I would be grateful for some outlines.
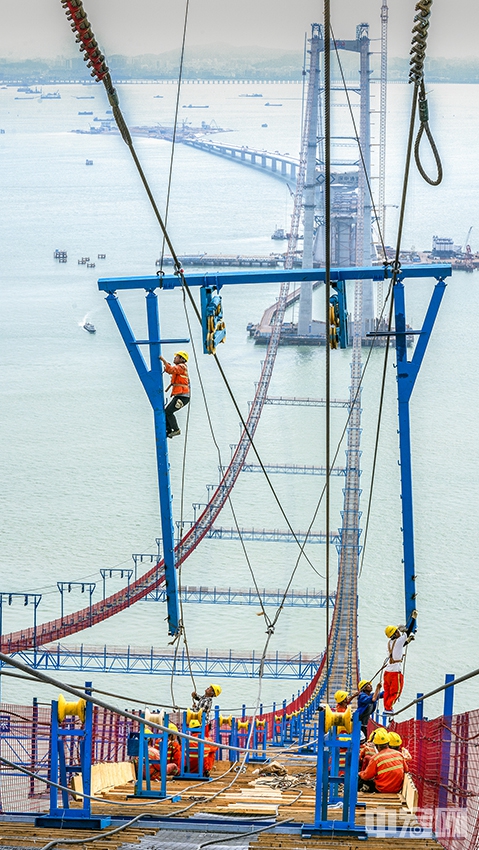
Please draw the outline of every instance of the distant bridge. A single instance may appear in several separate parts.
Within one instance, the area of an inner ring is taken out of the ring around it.
[[[240,163],[262,171],[266,171],[280,178],[290,182],[296,182],[296,178],[299,167],[299,159],[283,154],[250,148],[245,146],[238,146],[194,138],[186,138],[181,141],[187,145],[228,159],[232,159]]]

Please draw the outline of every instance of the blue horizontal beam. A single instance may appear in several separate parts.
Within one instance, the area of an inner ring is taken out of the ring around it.
[[[210,677],[257,678],[262,660],[262,651],[245,652],[205,650],[176,652],[173,648],[146,650],[129,646],[124,648],[96,647],[82,645],[75,647],[56,645],[47,649],[27,650],[11,654],[35,669],[76,672],[163,675],[192,675]],[[277,652],[268,654],[264,660],[263,678],[271,679],[292,679],[309,681],[316,673],[321,662],[322,655],[308,655],[303,653],[289,654]]]
[[[184,586],[181,590],[181,600],[185,603],[198,603],[260,606],[259,599],[264,606],[272,606],[276,607],[281,604],[286,607],[326,608],[326,595],[322,592],[307,589],[298,591],[290,590],[285,597],[283,589],[259,589],[259,593],[253,588],[242,589],[228,588]],[[161,602],[166,600],[166,589],[162,587],[154,590],[144,599],[148,601],[156,601]],[[329,607],[334,608],[336,592],[329,594]]]
[[[314,268],[312,269],[270,269],[258,271],[247,271],[206,274],[187,274],[185,278],[189,286],[215,285],[219,287],[227,285],[280,283],[287,281],[297,283],[309,281],[325,281],[325,268]],[[112,292],[119,290],[143,289],[149,292],[158,288],[171,289],[182,286],[182,278],[175,274],[162,276],[156,275],[98,279],[99,291]],[[330,272],[330,281],[364,279],[378,281],[391,278],[391,270],[383,266],[334,268]],[[443,278],[451,275],[452,269],[450,264],[421,264],[401,267],[400,278],[425,278],[430,277]]]

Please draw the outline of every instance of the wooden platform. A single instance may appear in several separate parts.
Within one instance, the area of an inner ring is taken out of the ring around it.
[[[168,783],[167,794],[180,795],[182,800],[175,802],[132,797],[135,785],[132,781],[102,792],[103,802],[92,802],[92,815],[107,814],[113,816],[131,817],[141,814],[171,819],[181,817],[182,823],[177,826],[182,831],[189,830],[183,819],[193,817],[223,816],[230,822],[232,834],[237,831],[235,823],[247,818],[249,824],[257,818],[264,825],[265,819],[270,819],[279,824],[288,820],[288,826],[296,830],[301,824],[314,824],[315,792],[315,777],[314,764],[311,760],[290,757],[281,761],[288,774],[281,776],[259,776],[257,765],[249,764],[240,773],[227,762],[217,762],[212,773],[212,781],[202,782],[173,780]],[[359,793],[356,822],[370,828],[394,824],[397,829],[418,824],[398,794],[390,795],[364,794]],[[298,835],[263,832],[249,839],[250,850],[297,850],[301,848],[314,848],[354,850],[365,847],[364,841],[351,838],[302,838]],[[84,839],[98,833],[90,831],[68,830],[48,830],[23,824],[0,823],[0,845],[18,848],[39,847],[56,837],[72,839],[78,837],[78,844],[68,844],[74,850],[82,848]],[[156,835],[157,826],[141,821],[110,838],[106,835],[113,827],[102,830],[104,838],[91,846],[105,850],[116,850],[124,844],[134,844],[144,837]],[[435,840],[418,838],[388,838],[368,838],[367,846],[375,850],[390,848],[397,850],[430,850],[441,847]],[[341,808],[329,808],[328,819],[341,819]],[[152,782],[152,789],[159,789],[159,784]],[[274,751],[271,758],[280,760]]]

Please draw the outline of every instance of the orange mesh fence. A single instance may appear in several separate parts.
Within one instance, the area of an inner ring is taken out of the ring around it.
[[[479,709],[449,718],[441,717],[431,720],[411,720],[392,724],[389,728],[399,733],[412,756],[410,770],[418,790],[419,798],[418,818],[422,826],[431,828],[442,845],[449,850],[476,850],[479,846]]]

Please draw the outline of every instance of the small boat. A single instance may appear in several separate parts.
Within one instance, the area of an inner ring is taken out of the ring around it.
[[[96,333],[96,329],[94,325],[92,323],[88,322],[84,322],[83,324],[83,328],[87,331],[92,334]]]
[[[267,107],[282,107],[282,104],[280,103],[272,103],[266,102],[264,105]]]
[[[87,166],[92,165],[93,165],[93,160],[89,159],[86,159],[85,163]]]
[[[246,93],[244,94],[240,94],[239,97],[252,98],[261,98],[264,96],[260,93]]]
[[[268,124],[267,123],[263,123],[261,126],[263,127],[261,128],[267,128],[268,126]]]
[[[201,108],[199,109],[209,108],[209,105],[196,105],[191,104],[187,105],[183,105],[183,108]]]

